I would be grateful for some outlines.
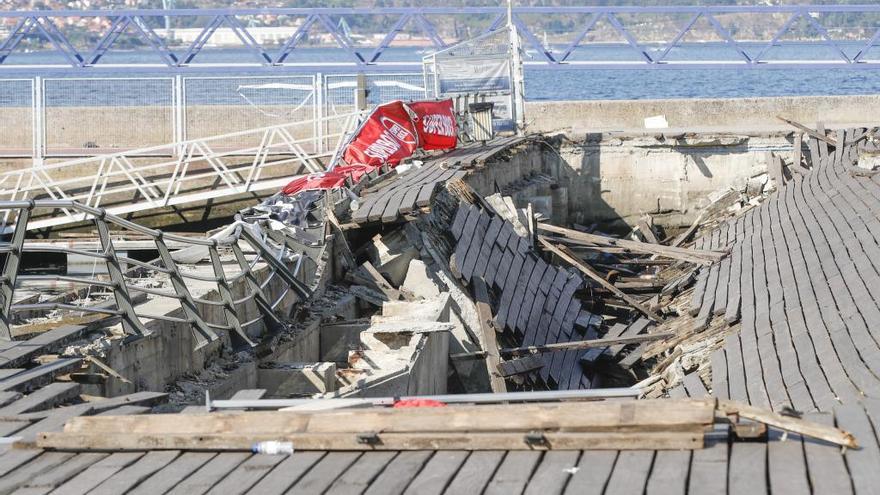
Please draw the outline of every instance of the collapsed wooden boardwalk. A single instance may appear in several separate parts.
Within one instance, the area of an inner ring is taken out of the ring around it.
[[[723,263],[701,271],[693,299],[693,310],[699,319],[723,317],[730,321],[740,320],[741,332],[727,337],[723,347],[713,357],[713,392],[720,397],[727,397],[778,410],[787,405],[799,411],[829,411],[841,404],[854,404],[866,397],[880,397],[880,332],[875,328],[880,316],[880,180],[851,173],[864,130],[846,130],[838,133],[839,146],[830,150],[827,143],[814,139],[810,141],[812,172],[797,176],[760,206],[715,231],[710,241],[713,247],[728,246],[732,255]]]

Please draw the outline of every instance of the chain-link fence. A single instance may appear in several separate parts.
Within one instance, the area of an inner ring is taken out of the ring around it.
[[[420,73],[366,74],[361,80],[362,88],[357,74],[211,77],[203,76],[148,76],[128,78],[62,78],[0,79],[0,156],[36,159],[69,156],[88,156],[141,148],[298,121],[314,121],[315,125],[298,131],[296,138],[314,137],[314,149],[324,151],[335,145],[323,136],[334,132],[321,123],[321,118],[350,113],[358,104],[373,105],[393,100],[425,99],[433,94],[433,84]],[[238,147],[257,143],[234,142],[228,145]]]

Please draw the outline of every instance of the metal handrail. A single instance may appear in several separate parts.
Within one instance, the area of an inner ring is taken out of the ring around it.
[[[315,125],[333,121],[339,122],[337,132],[324,133],[326,138],[343,137],[353,128],[360,114],[356,112],[336,116],[302,121],[117,153],[73,160],[50,165],[41,165],[0,174],[0,200],[17,201],[44,195],[55,200],[74,202],[86,209],[77,215],[70,211],[70,206],[58,204],[66,214],[47,218],[34,219],[29,225],[30,230],[84,221],[90,215],[96,215],[98,207],[105,207],[107,212],[120,214],[249,192],[276,190],[292,179],[288,171],[291,164],[309,173],[321,172],[324,168],[315,160],[332,156],[333,152],[307,152],[303,146],[314,142],[314,136],[294,139],[289,130],[300,126],[311,131]],[[261,138],[259,146],[248,145],[234,150],[214,151],[214,145],[243,137]],[[167,149],[176,158],[138,163],[132,160],[148,160],[144,155]],[[114,221],[118,226],[154,236],[156,231]],[[245,162],[227,163],[226,159],[235,156],[253,157]],[[0,220],[0,231],[6,229],[9,218],[8,211]],[[95,174],[82,174],[82,167],[95,167]],[[268,169],[273,169],[274,177],[264,178]]]

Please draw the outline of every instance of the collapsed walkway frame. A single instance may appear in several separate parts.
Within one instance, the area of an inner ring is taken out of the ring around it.
[[[12,314],[25,311],[44,311],[60,310],[118,317],[126,334],[140,336],[149,334],[144,321],[155,320],[190,325],[198,348],[218,339],[217,330],[228,331],[234,347],[255,345],[245,330],[262,319],[270,331],[280,330],[282,323],[275,310],[292,290],[300,300],[310,297],[310,289],[297,277],[301,272],[303,253],[292,253],[290,246],[300,242],[283,229],[266,236],[259,225],[238,221],[232,227],[211,238],[195,238],[166,233],[139,225],[109,213],[106,209],[95,208],[72,201],[45,200],[0,202],[0,208],[16,212],[16,227],[10,244],[0,244],[0,254],[7,255],[0,282],[0,341],[12,341]],[[62,210],[95,223],[102,250],[93,251],[59,246],[30,246],[26,239],[29,221],[36,209]],[[60,302],[17,304],[12,301],[17,285],[61,280],[79,287],[100,287],[113,292],[113,304],[98,306],[78,306]],[[47,252],[82,256],[105,263],[109,281],[84,276],[50,275],[24,275],[20,273],[22,255],[33,252]],[[117,253],[110,231],[110,226],[150,238],[155,244],[160,257],[150,262],[143,262]],[[132,294],[137,292],[179,301],[184,317],[140,313],[134,307]],[[167,245],[168,240],[185,246],[187,250],[196,249],[197,258],[209,257],[214,276],[199,275],[180,268],[187,264],[176,260]],[[168,277],[174,292],[144,287],[131,282],[133,277],[149,273]],[[187,286],[186,279],[215,283],[220,297],[218,301],[193,296]],[[222,307],[226,324],[211,323],[199,310],[197,304]],[[219,252],[221,248],[231,250],[240,271],[231,275],[225,272]],[[285,288],[277,299],[271,301],[265,290],[276,276],[283,280]],[[256,304],[259,315],[250,321],[242,321],[241,308],[251,300]],[[232,285],[239,282],[245,284],[244,297],[233,299]],[[269,275],[261,282],[256,273],[262,262],[269,266]],[[242,245],[254,251],[257,255],[249,260],[242,249]],[[288,265],[296,261],[294,269]]]

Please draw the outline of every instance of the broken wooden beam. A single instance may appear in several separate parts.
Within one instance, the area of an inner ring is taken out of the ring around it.
[[[485,450],[680,449],[703,448],[704,431],[715,422],[715,404],[713,400],[645,401],[578,402],[413,408],[352,409],[315,412],[275,411],[180,415],[94,416],[69,419],[62,433],[41,433],[36,441],[40,448],[81,451],[104,450],[218,450],[249,451],[255,442],[271,440],[291,441],[297,450],[417,450],[426,449]]]
[[[504,377],[515,376],[532,372],[541,369],[544,364],[539,355],[529,355],[524,357],[520,357],[497,363],[497,374]]]
[[[655,321],[662,321],[661,317],[628,295],[624,293],[602,277],[601,275],[575,256],[570,250],[561,245],[554,246],[544,236],[539,236],[538,240],[544,247],[582,272],[631,306],[644,314],[649,318]]]
[[[498,393],[508,391],[503,375],[499,374],[498,370],[501,363],[492,313],[489,301],[488,289],[482,278],[474,277],[473,281],[475,296],[475,303],[481,336],[480,340],[484,347],[487,368],[492,392]]]
[[[854,448],[858,447],[855,437],[849,432],[832,427],[815,423],[796,417],[784,415],[745,404],[726,400],[718,400],[718,411],[728,416],[736,416],[765,424],[788,432],[795,433],[808,437],[815,438],[845,447]]]
[[[501,355],[520,355],[532,353],[550,352],[568,350],[586,349],[606,347],[614,345],[626,345],[666,339],[675,335],[675,333],[659,333],[600,339],[595,339],[556,343],[537,346],[529,346],[513,348],[503,348],[498,351]],[[454,360],[477,359],[484,356],[484,352],[479,352],[451,354],[450,358]]]
[[[836,140],[826,135],[797,122],[787,119],[781,116],[776,116],[776,118],[794,127],[815,138],[823,141],[832,146],[836,146],[837,142]]]
[[[538,231],[549,232],[563,237],[570,242],[609,247],[623,248],[629,251],[652,255],[657,255],[679,260],[708,265],[721,260],[728,254],[723,251],[698,250],[620,239],[577,231],[540,222],[537,226]]]

